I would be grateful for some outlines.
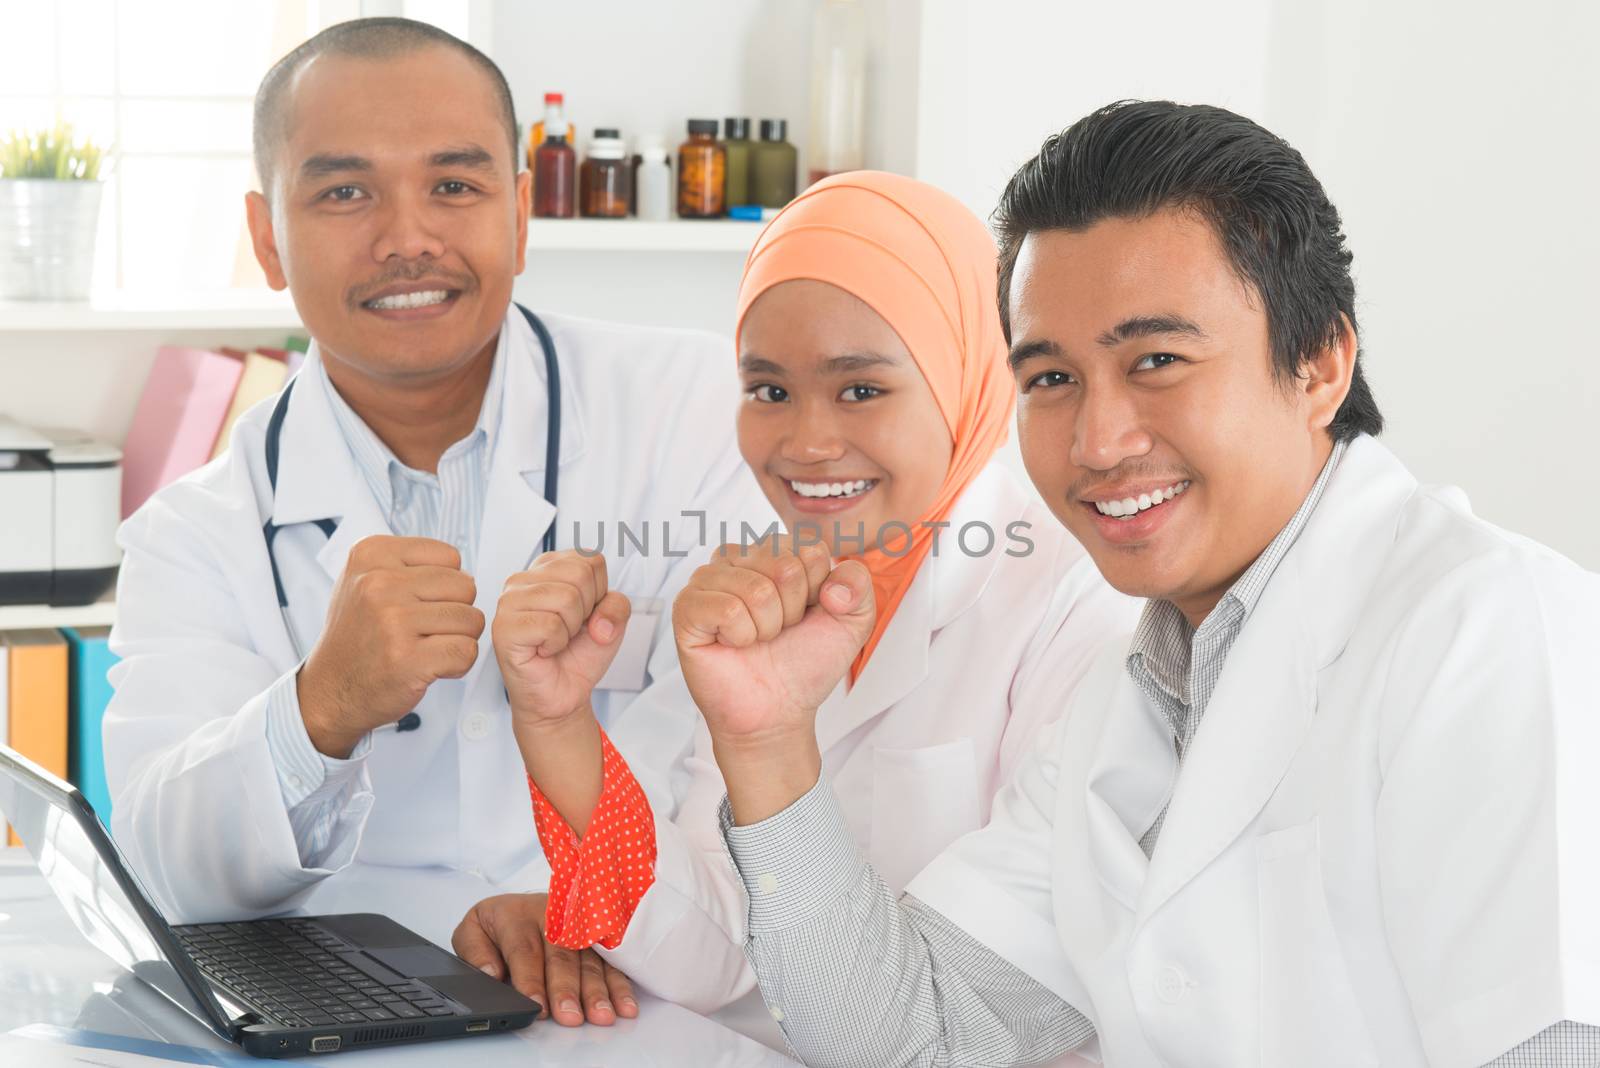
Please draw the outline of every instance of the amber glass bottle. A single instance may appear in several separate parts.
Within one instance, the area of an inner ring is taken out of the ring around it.
[[[632,165],[626,157],[625,146],[616,128],[596,129],[580,174],[580,213],[585,217],[608,218],[624,218],[630,211]]]
[[[546,122],[546,140],[539,147],[535,155],[534,180],[534,216],[544,218],[573,218],[576,213],[576,191],[575,187],[576,153],[566,136],[567,131],[563,121]]]
[[[715,119],[693,119],[688,122],[689,139],[680,146],[678,156],[678,214],[685,218],[713,218],[723,215],[726,160],[725,148],[717,142],[718,124]]]

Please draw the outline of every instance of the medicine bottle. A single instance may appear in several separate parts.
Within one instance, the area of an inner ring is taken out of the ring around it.
[[[761,141],[753,146],[752,172],[755,202],[764,207],[779,208],[787,204],[796,194],[797,172],[797,150],[786,139],[787,125],[784,119],[762,119],[760,126]]]
[[[726,208],[753,203],[750,190],[750,172],[753,147],[750,138],[750,120],[746,118],[726,118],[724,122],[724,147],[726,158],[726,174],[724,204]]]
[[[658,141],[651,141],[642,147],[636,172],[636,189],[637,217],[643,220],[664,221],[671,218],[673,206],[673,185],[671,169],[666,148]]]
[[[580,175],[580,210],[583,217],[622,218],[628,216],[632,167],[626,158],[625,147],[618,130],[611,128],[595,129]]]
[[[722,216],[726,163],[725,149],[717,142],[718,122],[713,119],[691,119],[688,123],[689,138],[680,146],[678,154],[678,214],[685,218],[712,218]]]
[[[545,140],[535,152],[534,181],[534,216],[544,218],[573,218],[576,213],[576,191],[575,186],[576,152],[566,138],[567,130],[564,120],[547,118],[545,124]]]
[[[565,122],[564,109],[564,95],[559,92],[545,92],[544,97],[544,116],[530,127],[526,150],[527,165],[531,173],[535,169],[537,149],[543,144],[546,138],[546,122],[560,118]]]

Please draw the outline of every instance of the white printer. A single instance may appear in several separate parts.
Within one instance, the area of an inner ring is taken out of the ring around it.
[[[27,428],[0,415],[0,604],[84,605],[98,600],[114,583],[121,555],[114,537],[120,521],[121,451],[77,431]]]

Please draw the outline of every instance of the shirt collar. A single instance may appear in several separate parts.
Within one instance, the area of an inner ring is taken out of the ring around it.
[[[322,376],[337,425],[361,474],[385,516],[393,514],[395,481],[406,478],[424,480],[433,476],[406,466],[351,407],[327,377],[322,361],[318,360],[312,366],[313,372]],[[483,443],[486,457],[492,455],[502,414],[508,331],[503,327],[499,335],[489,377],[474,429],[447,449],[440,460],[453,458]]]
[[[1336,442],[1321,472],[1294,515],[1245,572],[1238,578],[1197,630],[1191,628],[1182,612],[1171,601],[1152,599],[1145,604],[1125,663],[1129,674],[1142,683],[1145,675],[1170,698],[1187,705],[1193,696],[1189,693],[1190,661],[1195,637],[1220,630],[1225,634],[1217,654],[1222,656],[1255,607],[1277,567],[1304,530],[1346,448],[1346,441]]]

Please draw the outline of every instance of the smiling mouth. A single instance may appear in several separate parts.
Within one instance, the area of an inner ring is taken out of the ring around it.
[[[444,303],[460,291],[447,289],[437,289],[395,294],[373,298],[362,303],[363,307],[373,310],[406,310],[431,306]]]
[[[872,478],[839,482],[804,482],[796,480],[785,480],[790,489],[799,496],[812,499],[849,498],[861,496],[876,486],[878,481]]]
[[[1137,496],[1111,500],[1089,502],[1100,515],[1123,520],[1128,520],[1141,513],[1175,498],[1184,492],[1190,485],[1190,480],[1184,480],[1170,486]]]

